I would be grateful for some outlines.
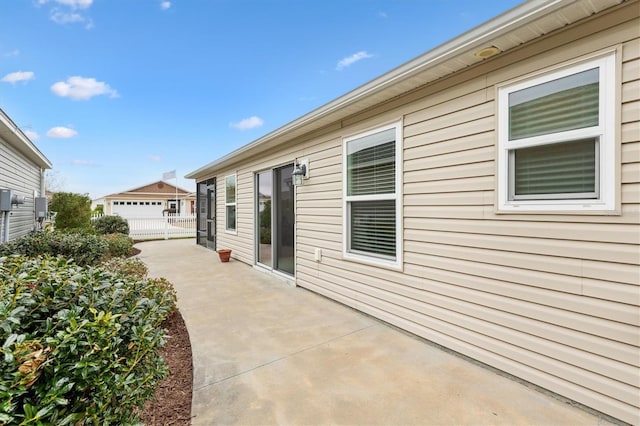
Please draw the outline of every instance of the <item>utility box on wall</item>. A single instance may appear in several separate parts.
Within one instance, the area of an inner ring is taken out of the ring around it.
[[[13,205],[25,204],[25,196],[21,195],[14,195],[12,190],[6,189],[0,189],[0,211],[5,211],[3,212],[11,211]]]
[[[13,194],[11,190],[7,189],[0,189],[0,211],[4,212],[13,210],[12,209],[12,202]]]
[[[46,197],[35,197],[34,199],[35,217],[37,219],[45,219],[47,215],[47,201]]]

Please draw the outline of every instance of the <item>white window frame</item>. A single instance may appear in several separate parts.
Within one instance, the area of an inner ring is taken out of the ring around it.
[[[497,87],[498,117],[498,156],[497,173],[498,187],[497,212],[549,212],[576,211],[580,212],[611,211],[616,210],[616,181],[615,177],[616,141],[615,122],[616,118],[616,58],[615,51],[604,54],[548,71]],[[509,110],[508,98],[511,93],[594,68],[599,68],[599,122],[597,126],[547,134],[510,141],[508,140]],[[553,143],[573,141],[596,137],[596,198],[579,199],[561,198],[540,200],[510,199],[509,151],[528,147],[541,146]]]
[[[403,149],[402,120],[343,138],[343,246],[343,258],[354,261],[395,269],[401,270],[403,263],[403,222],[402,191],[402,155]],[[347,150],[348,144],[352,141],[394,128],[396,141],[395,146],[395,194],[379,194],[348,196],[347,187],[348,183],[347,172]],[[350,202],[357,201],[377,201],[380,200],[395,200],[396,216],[395,224],[396,234],[395,255],[394,259],[383,256],[350,251],[349,246],[351,232],[350,227]]]
[[[237,192],[238,187],[237,180],[237,174],[234,173],[230,175],[226,175],[224,180],[225,184],[224,192],[225,200],[225,232],[233,234],[237,234],[238,220],[237,197]],[[234,198],[234,202],[229,202],[227,198],[227,179],[232,177],[234,179],[235,191]],[[230,228],[229,225],[227,206],[231,206],[235,207],[235,228]]]

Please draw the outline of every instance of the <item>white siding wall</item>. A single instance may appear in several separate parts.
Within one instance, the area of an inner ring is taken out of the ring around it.
[[[298,140],[269,154],[218,173],[218,248],[232,248],[234,258],[254,264],[254,173],[301,157],[310,159],[310,179],[297,190],[296,221],[297,254],[296,283],[365,312],[418,335],[627,422],[637,423],[640,416],[640,125],[640,44],[636,4],[628,6],[520,49],[337,124],[320,135]],[[619,96],[620,104],[620,215],[495,214],[496,84],[611,46],[619,48],[622,83]],[[403,271],[384,269],[342,259],[342,138],[401,118],[403,122],[404,260]],[[238,173],[238,235],[224,232],[224,175]],[[322,262],[314,261],[314,249],[322,248]]]
[[[0,137],[0,189],[11,189],[15,194],[25,196],[25,203],[15,207],[10,214],[10,228],[9,239],[13,239],[26,234],[33,230],[35,224],[34,201],[34,190],[37,196],[41,196],[40,192],[41,188],[41,179],[40,168],[34,164]],[[0,216],[0,227],[4,227],[2,220],[2,216]]]

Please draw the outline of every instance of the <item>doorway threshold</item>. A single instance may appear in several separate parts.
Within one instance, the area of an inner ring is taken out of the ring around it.
[[[262,272],[273,276],[285,282],[288,286],[296,287],[295,277],[269,268],[258,264],[253,264],[253,268]]]

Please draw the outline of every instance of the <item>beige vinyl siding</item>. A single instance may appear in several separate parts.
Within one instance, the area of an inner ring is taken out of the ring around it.
[[[13,239],[27,234],[33,230],[35,225],[34,200],[34,191],[37,196],[40,196],[41,186],[41,172],[39,167],[35,165],[22,154],[0,137],[0,189],[11,189],[15,195],[21,195],[25,197],[25,203],[14,207],[10,215],[10,226],[9,239]],[[1,222],[0,226],[5,226]]]
[[[297,192],[297,284],[354,307],[435,342],[632,424],[639,418],[640,366],[640,118],[640,41],[638,37],[638,19],[627,21],[632,5],[532,44],[345,121],[344,128],[327,134],[325,143],[309,142],[301,148],[310,160],[311,179]],[[622,83],[620,90],[620,214],[495,214],[496,120],[495,85],[606,48],[619,48]],[[341,156],[342,137],[403,117],[404,267],[402,273],[342,259]],[[322,261],[314,261],[314,249],[322,248]]]

